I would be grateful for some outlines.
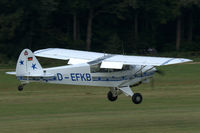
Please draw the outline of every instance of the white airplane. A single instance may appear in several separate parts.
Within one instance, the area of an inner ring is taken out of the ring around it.
[[[38,50],[33,53],[28,49],[24,49],[21,53],[18,59],[16,67],[16,72],[7,72],[7,74],[16,75],[17,79],[21,81],[21,85],[18,86],[18,90],[22,91],[25,84],[32,82],[40,82],[60,84],[83,85],[94,86],[98,86],[109,87],[110,89],[107,95],[108,100],[113,101],[117,100],[118,96],[122,93],[132,98],[133,103],[138,104],[142,102],[142,95],[139,93],[134,93],[131,89],[132,86],[136,86],[142,83],[149,81],[157,71],[156,66],[160,66],[181,63],[192,61],[191,59],[178,58],[148,57],[144,56],[134,56],[120,55],[91,52],[75,50],[64,49],[56,48],[50,48],[46,49]],[[47,68],[42,68],[35,56],[42,57],[64,60],[66,60],[66,65],[57,67]]]

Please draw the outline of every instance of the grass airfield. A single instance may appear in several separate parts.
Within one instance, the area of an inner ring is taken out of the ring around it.
[[[143,102],[139,106],[132,103],[131,98],[123,95],[119,95],[117,102],[111,102],[107,100],[106,96],[109,89],[107,88],[80,86],[74,86],[50,84],[32,83],[25,86],[24,91],[20,92],[17,91],[17,87],[19,83],[14,76],[5,75],[5,71],[9,71],[11,70],[0,69],[0,133],[52,133],[64,133],[68,132],[73,133],[79,132],[88,133],[108,133],[112,132],[119,133],[123,132],[128,133],[180,133],[200,133],[200,128],[200,64],[186,64],[182,65],[163,66],[160,69],[165,71],[165,76],[156,75],[154,79],[155,81],[153,89],[150,84],[145,84],[135,87],[134,91],[142,93],[143,97]]]

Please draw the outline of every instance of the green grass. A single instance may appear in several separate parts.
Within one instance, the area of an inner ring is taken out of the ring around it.
[[[165,71],[165,76],[156,75],[153,89],[150,84],[144,84],[135,88],[135,92],[139,92],[143,94],[143,103],[139,105],[135,105],[132,103],[130,98],[121,94],[116,102],[110,102],[106,99],[106,95],[109,89],[107,88],[80,86],[73,86],[48,84],[32,83],[25,86],[25,90],[21,92],[16,91],[19,84],[15,77],[4,74],[6,70],[0,69],[0,133],[52,133],[74,133],[78,132],[89,133],[108,133],[112,132],[119,133],[123,132],[130,133],[182,133],[199,133],[200,129],[200,68],[200,64],[186,64],[184,65],[175,65],[158,68]]]

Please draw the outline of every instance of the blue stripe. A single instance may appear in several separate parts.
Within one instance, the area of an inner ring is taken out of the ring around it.
[[[160,65],[164,65],[175,59],[176,58],[173,58],[168,60],[162,64]]]
[[[57,80],[56,76],[52,77],[33,77],[21,76],[17,76],[18,81],[19,80],[23,80],[34,81],[43,81],[48,82],[49,81],[53,81]]]
[[[116,81],[117,82],[118,81],[131,80],[135,78],[140,78],[144,77],[151,76],[155,73],[153,72],[149,72],[151,73],[143,73],[143,75],[139,74],[135,75],[124,76],[120,77],[93,77],[93,80],[91,81]]]

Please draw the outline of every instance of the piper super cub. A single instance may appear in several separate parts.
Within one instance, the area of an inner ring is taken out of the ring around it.
[[[130,87],[135,86],[148,81],[157,71],[156,66],[160,66],[181,63],[192,61],[192,60],[181,58],[169,58],[157,57],[135,56],[131,56],[101,53],[84,51],[74,50],[55,48],[48,48],[46,49],[38,50],[33,53],[28,49],[24,49],[21,53],[18,59],[16,67],[16,72],[7,72],[7,74],[16,75],[17,79],[21,81],[21,85],[18,86],[18,90],[22,91],[25,84],[32,82],[40,82],[60,84],[83,85],[94,86],[98,86],[109,87],[110,91],[108,92],[107,97],[110,101],[115,101],[121,93],[132,98],[133,103],[138,104],[142,102],[142,95],[139,93],[133,93]],[[64,60],[69,62],[64,66],[55,67],[49,68],[42,68],[35,56],[49,58]]]

